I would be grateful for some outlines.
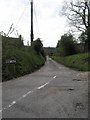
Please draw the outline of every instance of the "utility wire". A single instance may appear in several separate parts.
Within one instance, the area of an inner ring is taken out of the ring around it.
[[[15,26],[9,34],[13,33],[20,21],[24,14],[24,13],[26,10],[29,4],[29,2],[28,2],[25,7],[22,13],[17,22]]]
[[[36,12],[35,3],[34,5],[34,13],[36,20],[38,31],[40,36],[40,31],[38,21]]]
[[[13,23],[12,23],[8,32],[7,35],[7,37],[12,29]]]

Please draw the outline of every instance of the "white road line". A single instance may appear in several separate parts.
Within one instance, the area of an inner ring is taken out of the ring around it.
[[[40,86],[33,90],[26,93],[27,94],[21,95],[23,96],[19,98],[15,101],[14,101],[6,107],[1,110],[0,111],[1,113],[4,109],[5,110],[11,107],[17,103],[17,101],[19,101],[24,98],[28,95],[34,92],[35,90],[40,89],[44,87],[49,84],[52,80],[48,82],[41,86]],[[55,79],[56,77],[57,76],[52,77]]]
[[[25,98],[26,96],[26,94],[21,97]]]
[[[24,98],[28,95],[34,91],[29,91],[29,92],[22,96],[22,98]]]
[[[1,113],[4,109],[5,110],[11,107],[17,103],[17,101],[18,101],[24,98],[28,95],[34,91],[30,91],[26,93],[26,94],[19,98],[15,101],[14,101],[6,107],[1,110],[0,111]]]
[[[10,108],[12,105],[7,106]]]
[[[44,87],[48,84],[54,79],[57,77],[55,75],[52,80],[48,81],[47,83],[43,85],[38,87],[37,89],[40,89]]]
[[[23,98],[23,96],[19,98],[16,100],[19,101]]]
[[[56,77],[57,76],[52,77],[55,79]]]
[[[48,81],[47,83],[37,88],[38,89],[40,89],[44,87],[48,84],[50,83]]]
[[[35,91],[29,91],[27,94],[27,95],[34,92]]]
[[[16,104],[16,101],[14,101],[9,105],[12,105]]]

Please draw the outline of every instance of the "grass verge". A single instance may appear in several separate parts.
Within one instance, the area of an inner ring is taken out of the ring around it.
[[[66,66],[74,69],[80,71],[90,71],[90,64],[89,63],[90,59],[90,55],[86,53],[81,53],[83,54],[77,54],[70,56],[63,57],[55,56],[52,57],[53,60],[57,61],[57,62],[62,64]]]

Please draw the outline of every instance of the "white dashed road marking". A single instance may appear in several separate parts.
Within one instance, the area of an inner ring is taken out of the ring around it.
[[[25,95],[21,96],[24,98],[27,96]]]
[[[50,83],[47,83],[37,88],[38,89],[40,89],[44,87],[48,84]]]
[[[44,87],[52,81],[53,80],[50,81],[43,85],[37,88],[38,89],[40,89]],[[52,78],[55,79],[57,77],[55,76]]]
[[[53,79],[41,86],[40,86],[33,90],[26,93],[27,94],[21,95],[23,96],[19,98],[15,101],[14,101],[6,107],[1,110],[0,109],[0,113],[4,110],[5,110],[11,107],[17,103],[19,101],[24,98],[28,95],[32,93],[36,90],[38,89],[38,90],[45,87],[47,85],[54,79],[57,77],[55,76],[54,75]]]
[[[16,104],[16,101],[14,101],[10,104],[12,105]]]
[[[12,105],[7,106],[10,108]]]
[[[57,76],[52,77],[55,79],[56,77]]]

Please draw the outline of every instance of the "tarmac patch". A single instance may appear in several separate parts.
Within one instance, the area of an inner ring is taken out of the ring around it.
[[[84,106],[81,102],[77,102],[79,103],[76,103],[75,107],[76,109],[75,110],[79,109],[83,109],[84,107]]]
[[[68,91],[73,91],[74,89],[73,88],[69,88]]]
[[[73,79],[73,81],[82,81],[79,79]]]

